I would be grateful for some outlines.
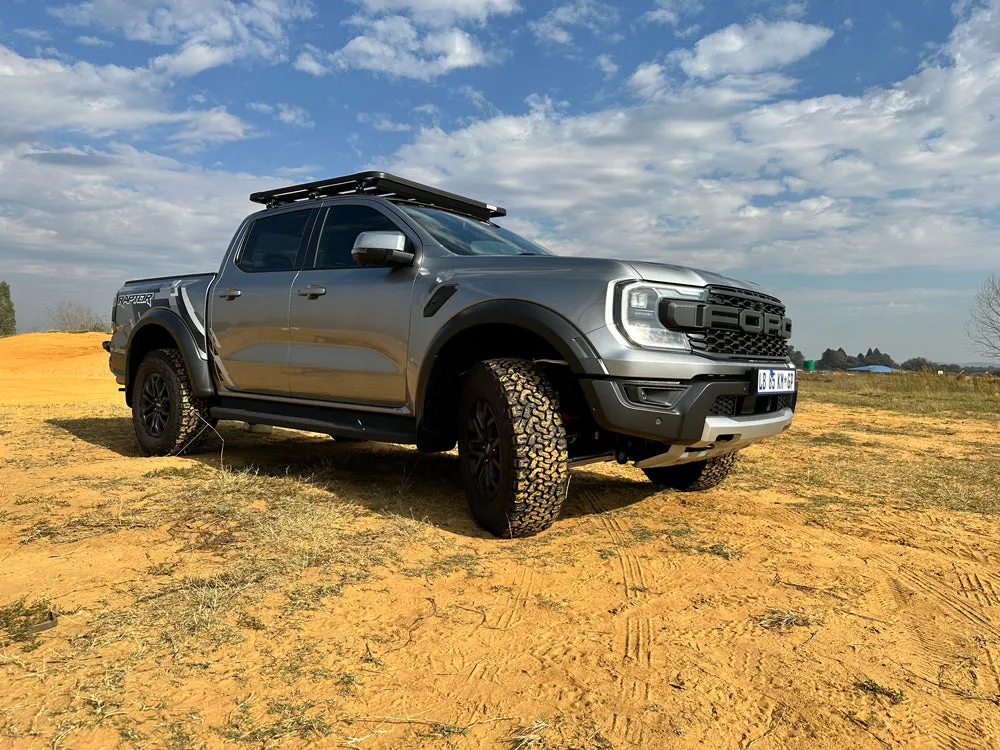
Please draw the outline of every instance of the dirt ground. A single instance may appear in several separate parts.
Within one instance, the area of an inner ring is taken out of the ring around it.
[[[920,748],[1000,748],[1000,540],[996,531],[998,419],[957,415],[932,418],[822,403],[806,397],[788,434],[748,449],[730,483],[705,493],[655,492],[636,469],[602,464],[575,472],[567,505],[552,530],[532,539],[499,541],[479,531],[467,514],[454,456],[423,456],[395,446],[337,443],[326,437],[283,430],[254,436],[227,422],[198,456],[152,459],[137,456],[128,411],[107,366],[99,334],[28,334],[0,341],[0,644],[0,746],[40,747],[342,746],[364,748]],[[59,625],[36,635],[17,627],[53,608]]]

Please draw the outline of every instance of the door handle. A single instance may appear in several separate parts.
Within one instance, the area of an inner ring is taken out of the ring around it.
[[[230,300],[230,301],[236,298],[241,296],[242,292],[238,289],[232,287],[219,293],[218,296],[223,299]]]
[[[327,293],[327,289],[324,287],[316,285],[311,285],[305,288],[301,288],[297,290],[297,294],[300,296],[314,299]]]

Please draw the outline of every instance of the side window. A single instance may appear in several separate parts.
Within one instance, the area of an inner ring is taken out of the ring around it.
[[[255,220],[237,266],[248,272],[269,272],[295,270],[301,240],[310,216],[310,210],[299,210],[265,217]]]
[[[368,231],[399,231],[399,227],[388,217],[372,207],[356,205],[332,206],[328,211],[318,245],[315,269],[358,268],[352,257],[352,249],[359,234]]]

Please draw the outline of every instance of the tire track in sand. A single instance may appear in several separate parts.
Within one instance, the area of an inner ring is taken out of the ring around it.
[[[951,572],[941,571],[939,575],[924,573],[883,558],[882,563],[888,571],[895,567],[895,576],[889,575],[889,588],[900,607],[898,611],[909,623],[904,625],[904,636],[911,643],[912,667],[920,671],[913,674],[943,690],[955,690],[942,682],[949,669],[962,662],[962,631],[949,635],[939,629],[926,628],[927,604],[936,605],[940,610],[957,618],[960,625],[973,628],[978,636],[991,641],[1000,639],[1000,630],[985,607],[993,606],[995,591],[984,585],[978,574],[961,571],[956,565]],[[916,713],[908,706],[904,706],[905,720],[894,727],[893,736],[907,746],[916,746],[921,737],[932,739],[938,747],[962,749],[988,746],[988,740],[965,718],[949,712],[943,705]],[[988,674],[985,698],[995,697],[1000,691],[1000,675],[997,671],[996,655],[983,644],[982,670]]]
[[[609,513],[610,509],[603,503],[599,493],[586,488],[583,492],[587,504],[599,520],[613,543],[618,559],[626,602],[628,606],[641,603],[648,591],[648,583],[645,569],[641,559],[628,549],[630,541],[619,520]]]
[[[633,744],[645,746],[648,732],[642,720],[642,715],[626,707],[643,706],[652,703],[652,688],[649,679],[652,669],[652,621],[650,617],[630,616],[625,620],[625,632],[619,640],[620,648],[616,648],[621,658],[621,665],[618,694],[618,704],[611,715],[610,731]]]
[[[630,613],[625,620],[624,633],[617,636],[613,647],[620,663],[617,702],[610,719],[610,732],[634,745],[645,746],[648,734],[640,713],[634,709],[652,703],[652,687],[649,679],[652,668],[652,621],[650,617]],[[629,549],[631,543],[628,532],[605,504],[597,490],[585,489],[582,494],[587,505],[599,520],[614,546],[624,592],[625,605],[629,608],[640,607],[649,597],[649,580],[642,559]]]

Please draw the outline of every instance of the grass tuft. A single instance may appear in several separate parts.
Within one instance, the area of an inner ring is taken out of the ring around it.
[[[21,643],[23,651],[31,651],[36,649],[39,644],[36,627],[50,620],[51,602],[45,598],[39,598],[26,605],[26,600],[22,599],[0,608],[0,629],[6,634],[6,638],[0,639],[0,647],[13,643]]]
[[[758,625],[766,629],[787,630],[793,627],[809,627],[823,624],[823,620],[820,616],[807,614],[796,610],[775,608],[771,608],[768,613],[757,621]]]
[[[504,738],[504,742],[510,743],[510,750],[530,750],[533,748],[541,748],[545,747],[545,740],[542,734],[545,730],[549,729],[550,725],[539,719],[537,719],[526,726],[520,727],[510,735]]]
[[[901,703],[904,698],[904,694],[902,690],[889,688],[883,686],[871,679],[855,682],[855,687],[862,691],[873,695],[885,697],[894,705]]]

